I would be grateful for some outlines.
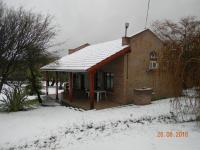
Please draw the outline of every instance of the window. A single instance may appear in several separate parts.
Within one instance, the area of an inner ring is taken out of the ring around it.
[[[150,60],[157,60],[157,53],[155,51],[151,51],[153,52],[150,52]]]
[[[149,58],[150,56],[149,70],[153,70],[158,68],[157,55],[158,54],[154,51],[150,52]]]
[[[157,61],[150,61],[149,68],[150,70],[157,69],[158,68],[158,64]]]
[[[107,90],[113,90],[114,84],[114,74],[112,73],[104,73],[104,88]]]

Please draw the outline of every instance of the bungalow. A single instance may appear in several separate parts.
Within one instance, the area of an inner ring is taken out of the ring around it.
[[[100,107],[100,104],[107,107],[112,106],[133,103],[135,96],[134,89],[141,88],[152,88],[154,92],[154,98],[168,97],[173,96],[173,87],[170,85],[167,77],[169,73],[165,72],[159,72],[158,69],[159,65],[158,61],[159,53],[161,53],[163,48],[163,43],[151,30],[147,29],[130,37],[126,37],[116,40],[93,45],[86,44],[76,49],[71,49],[69,55],[65,56],[60,59],[41,68],[41,69],[47,73],[52,71],[56,73],[56,80],[58,83],[58,76],[59,72],[66,72],[69,80],[69,86],[66,90],[64,98],[64,102],[73,106],[77,104],[79,107],[86,106],[91,109]],[[56,96],[58,100],[58,86],[56,89]],[[47,90],[48,92],[48,85]]]

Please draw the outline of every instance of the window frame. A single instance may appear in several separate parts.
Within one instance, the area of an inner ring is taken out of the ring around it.
[[[114,87],[114,73],[110,72],[104,72],[104,89],[108,91],[113,91]]]
[[[152,70],[158,69],[158,65],[157,61],[155,61],[151,60],[149,64],[149,69]]]
[[[151,51],[149,55],[150,62],[149,63],[149,70],[154,70],[158,69],[158,65],[159,65],[157,61],[158,58],[156,57],[158,57],[156,52],[155,51]]]

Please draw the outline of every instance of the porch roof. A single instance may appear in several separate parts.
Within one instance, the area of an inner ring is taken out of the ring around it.
[[[76,72],[85,72],[89,71],[89,70],[101,65],[101,64],[105,64],[111,61],[117,57],[121,56],[130,51],[129,46],[122,46],[122,39],[118,39],[118,40],[111,41],[93,45],[88,46],[76,52],[69,55],[65,56],[58,60],[54,62],[42,67],[41,69],[45,71],[57,71]]]

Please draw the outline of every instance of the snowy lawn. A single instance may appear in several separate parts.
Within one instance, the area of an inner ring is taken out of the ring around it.
[[[189,150],[187,149],[200,150],[200,145],[199,141],[200,137],[200,130],[196,122],[180,123],[175,123],[175,118],[170,112],[170,106],[169,99],[157,101],[145,106],[137,106],[133,105],[101,110],[80,111],[72,108],[62,106],[48,107],[41,107],[30,111],[11,113],[0,113],[0,149],[7,149],[11,148],[20,149],[61,149],[74,150],[85,149],[92,150],[113,149],[117,150],[126,149],[130,150],[137,149],[143,150],[164,149],[162,150],[176,149]],[[177,131],[188,132],[188,137],[158,137],[157,136],[159,132],[173,132],[174,136],[176,136]]]
[[[29,104],[29,101],[32,105],[32,103],[39,104],[37,95],[27,95],[27,98],[26,103]],[[52,86],[48,87],[48,94],[51,99],[55,99],[56,97],[56,90],[55,86]],[[42,94],[40,95],[43,100],[44,104],[46,103],[46,97],[45,92],[46,94],[45,82],[42,82],[43,86],[42,91],[41,89]],[[61,99],[62,99],[62,94],[60,94],[64,92],[64,90],[62,89],[60,90],[59,88],[58,93],[58,98]],[[2,93],[0,93],[0,100],[2,100],[7,97]],[[8,85],[4,85],[3,88],[4,89],[11,89]],[[0,101],[0,105],[4,102]],[[30,106],[30,109],[31,108],[36,106]],[[22,86],[25,87],[25,84]],[[27,109],[29,108],[29,106],[28,105]],[[54,104],[54,102],[51,103]],[[49,101],[48,99],[47,102]]]

